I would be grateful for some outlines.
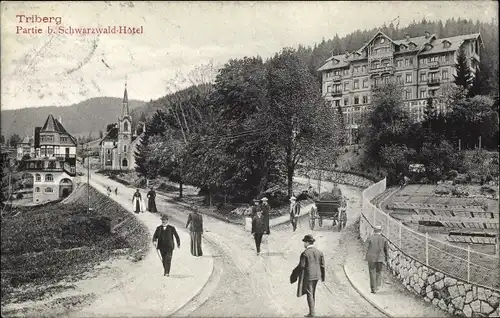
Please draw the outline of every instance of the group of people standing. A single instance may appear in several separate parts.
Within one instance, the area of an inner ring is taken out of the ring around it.
[[[153,188],[152,186],[145,197],[149,200],[148,201],[147,208],[142,198],[142,194],[141,194],[139,189],[137,189],[132,198],[134,213],[142,213],[146,210],[153,213],[158,212],[157,210],[155,198],[156,198],[156,193]]]

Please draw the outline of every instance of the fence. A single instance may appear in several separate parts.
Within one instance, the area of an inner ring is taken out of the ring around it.
[[[373,205],[371,201],[386,190],[386,178],[364,190],[362,194],[362,214],[371,226],[380,225],[383,229],[383,235],[393,244],[400,249],[403,253],[424,264],[448,275],[473,284],[481,285],[498,290],[500,290],[500,277],[499,273],[500,265],[500,260],[498,256],[486,254],[474,251],[470,249],[470,245],[466,248],[459,247],[430,237],[427,233],[423,234],[404,225]]]

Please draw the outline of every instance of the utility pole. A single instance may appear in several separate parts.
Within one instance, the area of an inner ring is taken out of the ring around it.
[[[479,150],[481,150],[481,136],[479,136]]]

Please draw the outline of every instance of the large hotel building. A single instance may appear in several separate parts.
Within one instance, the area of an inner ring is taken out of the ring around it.
[[[334,107],[340,106],[344,115],[344,121],[348,130],[349,143],[357,143],[359,139],[359,125],[369,110],[371,99],[371,89],[382,83],[395,81],[402,86],[404,105],[415,121],[422,121],[428,97],[436,98],[437,111],[445,112],[444,105],[438,101],[443,92],[443,88],[454,80],[456,58],[460,47],[464,47],[473,74],[479,66],[479,57],[482,40],[479,33],[439,39],[426,31],[425,36],[411,37],[407,34],[405,39],[399,40],[393,40],[383,33],[379,31],[364,45],[356,51],[330,57],[318,70],[322,75],[322,93],[326,100]]]

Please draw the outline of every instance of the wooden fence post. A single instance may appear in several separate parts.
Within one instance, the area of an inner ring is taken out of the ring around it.
[[[425,249],[426,263],[427,267],[429,265],[428,250],[428,232],[426,232],[425,237]]]

